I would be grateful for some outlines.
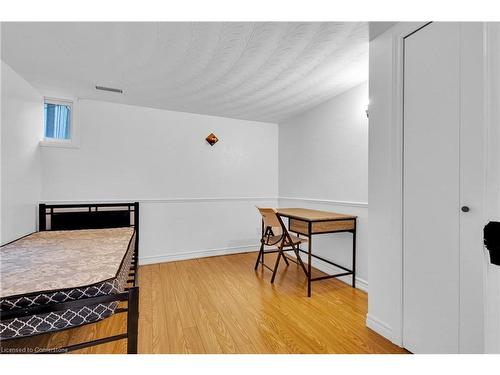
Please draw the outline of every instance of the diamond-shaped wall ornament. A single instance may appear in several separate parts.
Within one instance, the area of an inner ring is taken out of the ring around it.
[[[215,134],[212,133],[206,137],[206,141],[212,146],[216,143],[217,143],[219,139],[217,137]]]

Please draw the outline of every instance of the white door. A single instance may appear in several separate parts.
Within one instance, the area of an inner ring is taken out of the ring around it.
[[[482,36],[480,24],[432,23],[404,38],[404,110],[403,233],[403,346],[414,353],[441,353],[482,352],[484,343],[483,326],[483,255],[481,243],[482,189],[484,181],[480,175],[484,168],[481,144],[483,140],[482,97]]]

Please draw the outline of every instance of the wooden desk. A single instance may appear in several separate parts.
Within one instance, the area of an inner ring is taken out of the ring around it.
[[[282,217],[288,218],[288,225],[289,231],[308,237],[308,250],[299,249],[299,251],[307,254],[308,258],[308,269],[306,275],[308,282],[308,297],[311,297],[311,282],[348,275],[352,275],[352,287],[355,287],[356,265],[356,224],[357,216],[342,214],[331,212],[300,208],[282,208],[278,210],[278,214]],[[338,233],[340,232],[349,232],[353,234],[352,258],[352,270],[312,253],[312,236],[317,234]],[[341,273],[312,278],[311,273],[311,261],[313,257],[341,269],[345,271]]]

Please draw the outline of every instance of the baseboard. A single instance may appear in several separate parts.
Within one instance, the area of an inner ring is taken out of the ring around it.
[[[392,342],[394,342],[393,333],[392,329],[387,323],[383,322],[367,313],[366,322],[366,326],[382,336],[386,338]]]
[[[139,258],[139,265],[145,265],[150,264],[185,260],[208,257],[214,256],[227,255],[256,251],[258,250],[259,245],[255,244],[256,245],[249,245],[239,246],[220,248],[200,250],[173,253],[167,254],[148,256],[144,256]]]

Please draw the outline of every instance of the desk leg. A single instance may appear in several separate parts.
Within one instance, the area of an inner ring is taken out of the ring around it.
[[[352,252],[353,250],[352,257],[352,272],[353,270],[352,279],[352,287],[355,288],[356,288],[356,219],[354,223],[353,238],[353,247]]]
[[[312,267],[312,245],[311,226],[311,222],[309,222],[308,225],[308,270],[307,274],[308,288],[308,297],[311,297],[312,292],[311,288],[311,284],[312,272],[311,273]]]

